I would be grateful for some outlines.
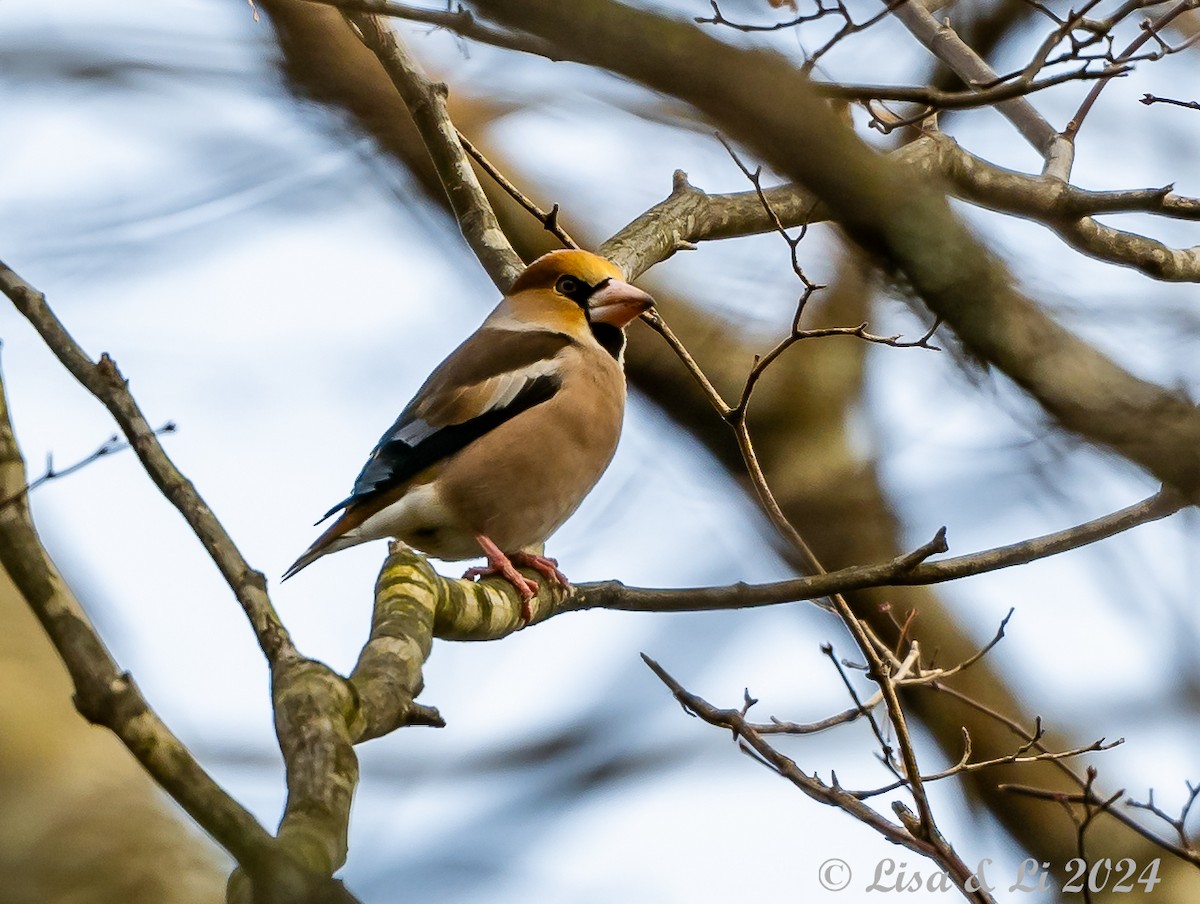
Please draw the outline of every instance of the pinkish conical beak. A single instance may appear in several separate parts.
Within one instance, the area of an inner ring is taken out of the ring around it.
[[[589,298],[589,314],[592,322],[603,323],[622,328],[654,305],[654,300],[648,293],[622,280],[611,279]]]

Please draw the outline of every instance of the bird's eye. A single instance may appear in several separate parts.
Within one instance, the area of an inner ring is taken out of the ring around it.
[[[557,292],[565,296],[572,298],[578,294],[581,288],[581,282],[572,276],[563,276],[558,279],[555,287]]]

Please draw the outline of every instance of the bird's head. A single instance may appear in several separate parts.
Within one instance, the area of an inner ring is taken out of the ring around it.
[[[567,249],[550,252],[531,263],[516,279],[506,299],[510,315],[526,321],[573,334],[582,334],[590,329],[603,344],[602,333],[612,329],[621,330],[654,304],[651,296],[626,282],[622,273],[611,261],[586,251]]]

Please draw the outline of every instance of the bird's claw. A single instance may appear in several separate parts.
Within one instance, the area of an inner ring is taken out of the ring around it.
[[[520,574],[513,563],[531,568],[548,580],[556,583],[565,589],[570,589],[570,582],[557,566],[557,560],[540,555],[519,551],[507,556],[492,540],[481,534],[476,534],[476,539],[487,557],[488,565],[469,568],[463,575],[464,579],[472,579],[490,576],[501,576],[516,588],[522,599],[521,616],[526,625],[532,621],[532,610],[530,602],[538,592],[539,586],[537,582]]]
[[[518,552],[509,557],[514,564],[526,566],[536,571],[545,578],[558,584],[563,588],[569,590],[571,585],[568,579],[558,568],[558,563],[556,559],[530,553]]]
[[[502,577],[516,588],[522,599],[521,614],[522,620],[527,623],[531,622],[533,613],[530,602],[538,592],[539,586],[537,582],[520,574],[507,557],[502,561],[494,561],[490,559],[488,565],[469,568],[463,573],[463,578],[472,580],[495,576]]]

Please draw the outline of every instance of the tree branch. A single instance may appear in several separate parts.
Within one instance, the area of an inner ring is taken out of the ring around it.
[[[481,22],[468,10],[459,5],[454,9],[432,10],[393,0],[313,0],[318,3],[339,8],[348,13],[355,12],[397,18],[447,29],[464,38],[497,47],[556,59],[553,47],[545,42],[523,35],[498,29]]]
[[[63,468],[55,468],[52,455],[47,454],[46,465],[44,472],[15,493],[6,497],[0,496],[0,508],[20,499],[24,499],[35,490],[51,481],[61,479],[87,467],[105,457],[129,448],[129,444],[114,434],[87,456]],[[177,426],[172,422],[168,422],[154,431],[156,435],[172,434]]]
[[[827,783],[799,768],[795,761],[779,752],[758,733],[742,711],[714,707],[702,698],[688,691],[653,659],[643,653],[642,658],[673,694],[687,713],[698,717],[712,725],[729,729],[765,765],[791,782],[811,799],[842,810],[872,828],[888,840],[932,859],[946,869],[952,880],[969,901],[994,902],[993,897],[984,889],[970,883],[972,873],[958,857],[945,855],[948,847],[942,838],[924,838],[914,830],[911,819],[901,818],[901,824],[893,823],[865,804],[854,793],[843,789],[835,780]]]
[[[1093,219],[1090,214],[1140,212],[1193,221],[1200,221],[1200,199],[1176,195],[1171,187],[1091,192],[1045,176],[1032,176],[998,167],[971,154],[945,133],[929,132],[887,156],[920,177],[941,176],[953,195],[982,207],[1030,219],[1052,230],[1071,246],[1095,259],[1133,268],[1153,278],[1168,281],[1200,282],[1200,246],[1178,250],[1152,238],[1112,228]],[[671,195],[624,226],[601,246],[600,252],[616,262],[632,279],[679,249],[705,241],[769,232],[776,227],[753,191],[710,195],[690,184],[683,172],[676,172]],[[803,186],[787,184],[764,190],[763,196],[785,227],[829,221],[831,210]]]
[[[637,588],[613,581],[578,584],[568,592],[546,585],[531,602],[534,624],[562,613],[596,608],[643,612],[689,612],[749,608],[816,599],[866,588],[934,584],[1030,563],[1091,544],[1138,526],[1169,516],[1183,507],[1177,496],[1164,491],[1137,504],[1071,528],[1005,546],[933,562],[928,557],[946,550],[944,528],[929,543],[893,560],[872,565],[853,566],[821,574],[767,583],[669,589]],[[402,638],[402,643],[388,655],[406,663],[427,656],[430,613],[433,617],[432,637],[456,640],[494,640],[522,629],[521,600],[514,587],[497,577],[478,582],[443,577],[435,572],[423,556],[396,542],[383,566],[377,586],[376,628],[380,640]],[[351,680],[360,681],[380,667],[368,668],[366,650]],[[418,678],[410,680],[406,687],[421,687]],[[376,736],[371,730],[362,730],[361,738]]]
[[[925,86],[858,85],[814,81],[813,88],[821,95],[836,99],[865,102],[873,100],[920,104],[928,109],[922,116],[937,110],[952,110],[971,109],[995,105],[1014,98],[1025,97],[1045,89],[1073,81],[1087,81],[1110,78],[1129,72],[1129,66],[1125,65],[1097,71],[1081,68],[1039,79],[1016,79],[969,91],[947,91]]]
[[[902,3],[895,8],[894,15],[920,43],[926,47],[966,84],[994,84],[999,75],[961,39],[948,23],[938,22],[929,10],[919,3]],[[1062,137],[1025,97],[1018,97],[998,103],[996,108],[1038,152],[1047,163],[1043,174],[1067,180],[1073,159],[1073,144]]]
[[[110,410],[152,479],[183,514],[219,566],[246,611],[270,663],[277,735],[285,761],[288,799],[277,837],[280,850],[298,861],[299,876],[326,881],[345,861],[349,811],[359,769],[352,747],[368,728],[412,722],[439,723],[436,711],[412,705],[397,713],[401,701],[386,700],[387,710],[380,715],[370,708],[386,698],[369,678],[360,676],[361,698],[352,691],[349,683],[326,666],[300,655],[266,595],[263,575],[250,569],[215,516],[166,455],[108,355],[97,364],[87,357],[50,310],[43,296],[10,269],[0,263],[0,290],[9,296],[68,370]],[[173,775],[150,772],[174,796],[178,788]],[[130,694],[123,679],[113,685],[112,693]],[[91,645],[86,652],[94,659],[104,651]],[[0,508],[0,518],[9,509],[25,510],[23,504]],[[257,863],[244,866],[255,882]],[[307,901],[297,893],[283,901]],[[234,887],[242,885],[242,877],[234,876]],[[223,845],[227,839],[214,833]],[[177,798],[187,807],[187,797]]]
[[[1040,403],[1062,426],[1114,451],[1188,494],[1200,493],[1200,413],[1188,398],[1137,378],[1054,321],[1015,288],[1013,278],[951,210],[943,194],[871,150],[838,120],[789,62],[774,53],[747,51],[718,42],[687,24],[605,0],[579,0],[568,8],[547,0],[476,0],[475,4],[503,22],[554,41],[563,53],[578,61],[607,68],[688,101],[788,175],[811,187],[850,236],[898,274],[958,335],[969,352],[1000,369]]]
[[[295,646],[269,600],[264,575],[250,567],[226,531],[193,486],[172,463],[133,398],[113,359],[103,353],[98,363],[89,358],[49,308],[44,296],[0,261],[0,292],[4,293],[33,326],[65,368],[110,411],[153,482],[181,514],[221,572],[250,621],[263,652],[272,665],[297,657]]]
[[[463,235],[493,282],[503,291],[511,284],[525,266],[506,238],[476,177],[469,158],[459,141],[458,134],[446,109],[447,88],[444,84],[429,82],[419,65],[392,31],[375,16],[362,13],[349,13],[348,18],[357,29],[363,42],[379,59],[408,108],[430,154]]]
[[[22,490],[26,485],[25,466],[11,426],[3,384],[0,379],[0,494],[11,501],[0,509],[0,561],[43,626],[75,685],[75,706],[86,719],[113,732],[147,772],[213,839],[223,846],[246,871],[255,888],[256,902],[355,902],[341,884],[307,868],[263,828],[254,817],[220,787],[151,708],[130,674],[121,670],[40,543]]]

